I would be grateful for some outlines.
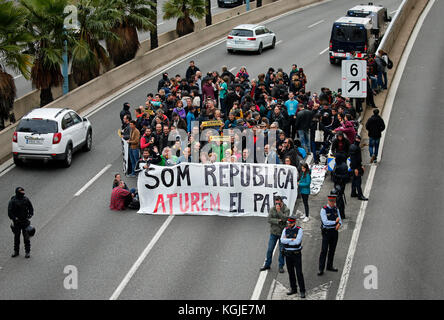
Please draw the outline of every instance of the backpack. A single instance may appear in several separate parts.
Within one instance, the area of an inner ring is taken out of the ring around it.
[[[387,55],[388,60],[387,67],[388,69],[392,69],[393,67],[393,63]]]

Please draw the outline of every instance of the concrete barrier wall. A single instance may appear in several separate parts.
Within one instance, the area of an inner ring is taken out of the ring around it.
[[[392,48],[395,42],[410,13],[415,6],[416,0],[403,0],[399,10],[393,18],[387,30],[385,35],[382,40],[377,50],[377,52],[382,49],[389,54]]]

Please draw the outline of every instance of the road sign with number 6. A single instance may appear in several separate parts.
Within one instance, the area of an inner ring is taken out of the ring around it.
[[[367,98],[367,61],[363,60],[342,60],[342,94],[344,97],[355,98]]]

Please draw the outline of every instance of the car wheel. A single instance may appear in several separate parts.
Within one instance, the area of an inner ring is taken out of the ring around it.
[[[72,157],[73,151],[72,153],[72,148],[71,144],[68,144],[65,154],[65,160],[64,158],[63,163],[64,167],[70,167],[72,162]]]
[[[228,53],[232,54],[234,51],[233,49],[227,49]]]
[[[262,42],[261,42],[258,49],[257,53],[260,55],[261,54],[263,50],[263,46]]]
[[[276,45],[276,39],[274,36],[272,43],[271,48],[274,49]]]
[[[23,166],[23,161],[20,159],[16,157],[13,157],[13,161],[16,166],[19,167]]]
[[[83,150],[86,152],[90,151],[92,148],[92,135],[91,131],[88,131],[86,138],[85,143]]]

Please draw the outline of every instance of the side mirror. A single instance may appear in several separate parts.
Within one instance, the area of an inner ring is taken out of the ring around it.
[[[88,120],[85,116],[83,119],[84,122],[88,121]]]

